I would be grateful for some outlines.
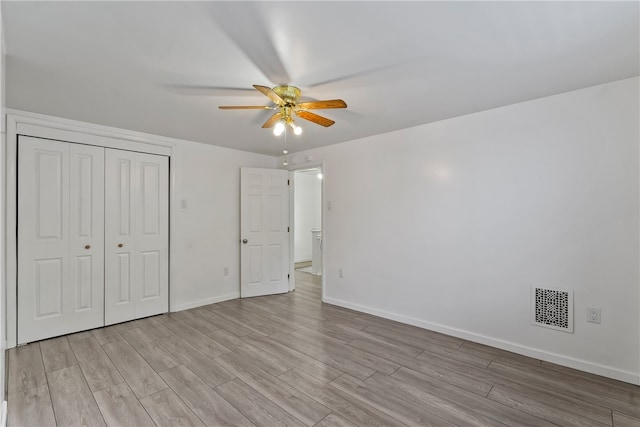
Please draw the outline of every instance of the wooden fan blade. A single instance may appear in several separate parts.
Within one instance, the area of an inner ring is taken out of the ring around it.
[[[253,87],[262,93],[275,103],[276,105],[281,106],[285,104],[285,101],[270,88],[265,86],[257,85],[253,85]]]
[[[339,99],[332,100],[316,101],[297,103],[297,107],[304,110],[315,109],[322,109],[343,108],[347,108],[347,104],[343,100]]]
[[[273,127],[282,117],[282,112],[278,112],[273,115],[263,124],[262,128],[268,128]]]
[[[329,119],[308,111],[302,110],[300,111],[296,111],[296,115],[301,118],[307,120],[325,127],[329,127],[335,123],[334,121]]]
[[[265,110],[268,109],[272,109],[271,107],[267,106],[219,106],[218,108],[223,110],[242,109],[261,109]]]

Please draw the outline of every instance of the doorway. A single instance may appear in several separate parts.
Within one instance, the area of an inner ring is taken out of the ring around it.
[[[323,263],[322,196],[323,181],[324,177],[320,166],[315,166],[292,171],[293,184],[292,198],[293,214],[293,241],[291,246],[292,250],[291,254],[294,267],[295,283],[300,278],[304,277],[322,284]]]

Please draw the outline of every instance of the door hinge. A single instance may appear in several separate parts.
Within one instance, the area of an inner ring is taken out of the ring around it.
[[[287,231],[290,232],[290,227],[287,227]]]
[[[290,179],[288,179],[288,185],[290,185]]]
[[[290,279],[290,274],[288,274],[288,279]]]

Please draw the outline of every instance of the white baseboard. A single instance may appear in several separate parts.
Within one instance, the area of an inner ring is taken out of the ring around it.
[[[0,424],[1,427],[6,427],[7,425],[7,402],[5,399],[2,403],[1,413]]]
[[[397,314],[329,297],[324,297],[323,302],[361,312],[392,320],[426,329],[474,342],[487,345],[537,359],[575,369],[637,385],[640,385],[640,374],[622,370],[615,368],[542,350],[503,340],[486,336],[468,331]]]
[[[171,311],[174,312],[186,310],[193,308],[229,300],[239,298],[240,296],[239,292],[235,292],[233,293],[227,294],[205,299],[176,305],[171,308]]]

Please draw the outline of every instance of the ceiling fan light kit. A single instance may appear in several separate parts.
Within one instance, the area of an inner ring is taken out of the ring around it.
[[[231,109],[261,109],[278,110],[261,126],[264,128],[273,128],[274,135],[278,136],[285,132],[288,125],[291,128],[296,136],[302,134],[302,128],[296,125],[292,115],[328,128],[336,122],[327,118],[308,111],[314,109],[346,108],[347,104],[343,100],[339,99],[321,101],[299,102],[301,94],[301,90],[294,86],[283,85],[272,88],[259,85],[253,85],[254,88],[262,93],[270,99],[275,105],[273,106],[219,106],[219,108],[224,110]]]

